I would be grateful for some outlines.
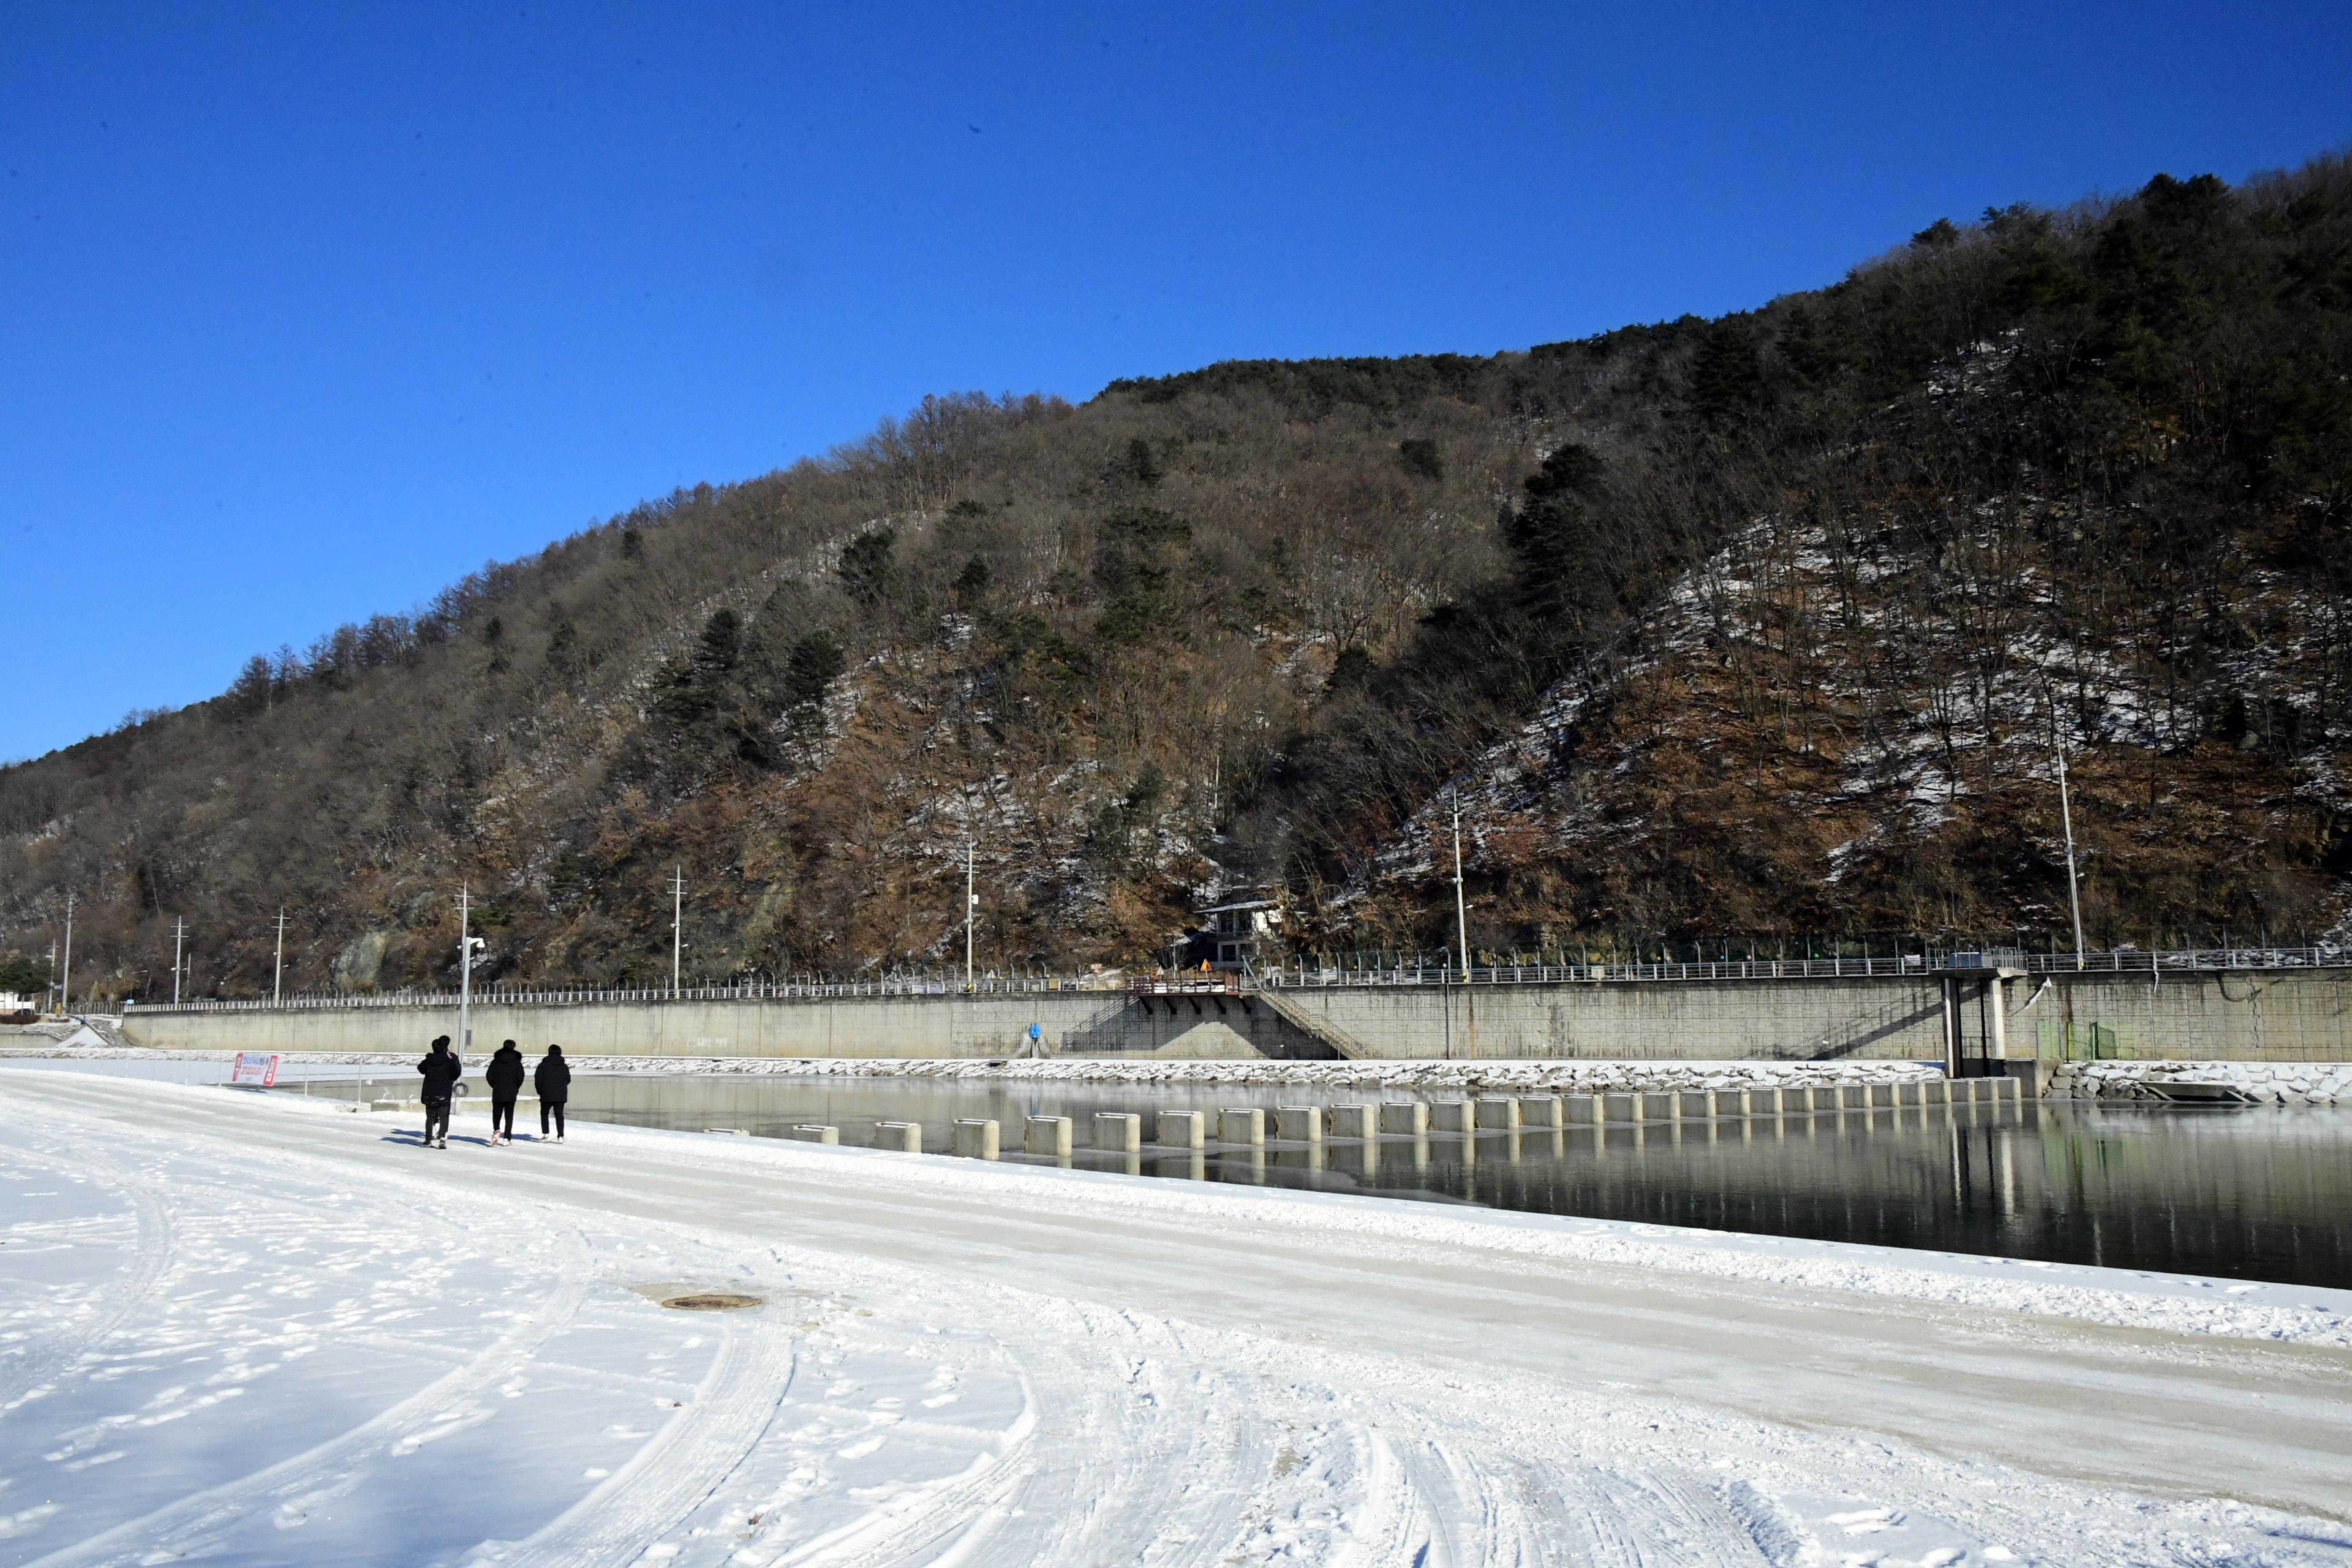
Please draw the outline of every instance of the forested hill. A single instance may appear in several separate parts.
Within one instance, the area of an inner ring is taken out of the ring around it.
[[[1450,852],[1432,834],[1460,797],[1475,944],[1496,952],[1771,932],[2052,931],[2066,921],[2052,744],[2068,748],[2092,940],[2144,942],[2175,933],[2344,934],[2352,868],[2352,170],[2337,157],[2242,186],[2160,176],[2126,199],[1937,223],[1836,285],[1710,321],[1694,318],[1488,357],[1234,363],[1109,386],[1091,401],[941,396],[819,462],[675,495],[455,585],[434,602],[255,662],[223,696],[0,772],[0,947],[43,952],[73,893],[77,998],[168,994],[173,920],[186,919],[197,994],[268,988],[274,916],[286,907],[289,986],[437,984],[454,963],[457,889],[469,883],[499,978],[614,983],[667,978],[672,868],[684,868],[688,975],[867,971],[959,957],[965,841],[977,840],[982,964],[1150,962],[1220,889],[1280,883],[1301,944],[1322,951],[1444,945],[1451,932]]]

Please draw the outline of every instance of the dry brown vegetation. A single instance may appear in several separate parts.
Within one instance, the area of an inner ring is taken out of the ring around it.
[[[2166,180],[2114,206],[1942,226],[1834,288],[1712,322],[1692,320],[1490,357],[1234,364],[1109,388],[1092,401],[945,396],[831,456],[740,484],[686,490],[456,585],[430,605],[257,660],[224,696],[0,773],[0,947],[43,948],[68,889],[78,895],[76,993],[168,994],[172,920],[189,921],[196,994],[268,985],[270,918],[289,909],[289,984],[437,984],[454,959],[456,887],[471,885],[499,978],[607,984],[667,980],[670,868],[686,868],[690,976],[852,971],[960,958],[963,844],[979,843],[982,963],[1059,966],[1165,956],[1203,890],[1267,880],[1289,889],[1302,940],[1328,949],[1441,945],[1452,913],[1428,836],[1449,779],[1466,802],[1481,946],[1619,946],[1710,933],[1895,929],[1980,932],[2063,924],[2049,741],[2074,752],[2093,924],[2110,938],[2325,928],[2343,915],[2352,634],[2352,178],[2334,160],[2242,189]]]

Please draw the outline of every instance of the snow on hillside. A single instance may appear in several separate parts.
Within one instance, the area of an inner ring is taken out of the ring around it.
[[[1707,839],[1749,838],[1755,855],[1783,857],[1825,894],[1875,857],[1881,872],[1971,805],[1998,807],[2026,854],[2057,864],[2055,740],[2081,771],[2090,753],[2178,756],[2220,724],[2242,751],[2259,743],[2293,747],[2285,785],[2314,810],[2342,812],[2352,801],[2327,747],[2352,743],[2352,728],[2320,690],[2326,653],[2349,633],[2343,606],[2289,591],[2278,574],[2239,563],[2234,586],[2210,611],[2229,627],[2217,647],[2211,627],[2182,628],[2097,619],[2042,562],[2038,539],[2067,526],[2064,508],[2022,493],[1985,502],[1958,533],[1934,550],[1888,525],[1844,529],[1777,516],[1758,521],[1675,582],[1658,605],[1547,691],[1535,714],[1426,801],[1375,860],[1375,885],[1451,877],[1451,817],[1458,798],[1466,867],[1491,874],[1570,858],[1570,877],[1693,827]],[[2197,783],[2175,776],[2167,793],[2223,815],[2221,834],[2254,840],[2287,826],[2276,799],[2197,800]],[[2186,852],[2213,830],[2173,824],[2150,839]],[[2190,682],[2156,657],[2189,662],[2193,634],[2200,673]],[[2093,813],[2076,779],[2077,831]],[[1695,788],[1717,788],[1702,806],[1690,797]],[[2090,616],[2096,637],[2069,632]]]

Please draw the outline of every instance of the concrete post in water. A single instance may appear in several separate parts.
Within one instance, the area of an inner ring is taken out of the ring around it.
[[[1847,1083],[1836,1087],[1837,1107],[1842,1110],[1866,1110],[1870,1101],[1870,1090],[1867,1085]]]
[[[1605,1093],[1599,1097],[1603,1118],[1609,1124],[1631,1124],[1644,1120],[1642,1098],[1638,1093]]]
[[[1156,1141],[1160,1147],[1186,1150],[1201,1150],[1205,1144],[1205,1113],[1198,1110],[1162,1110],[1158,1113]]]
[[[1679,1116],[1679,1095],[1673,1092],[1645,1091],[1639,1096],[1643,1108],[1643,1121],[1654,1122],[1672,1121]]]
[[[1379,1109],[1380,1126],[1382,1132],[1421,1136],[1426,1133],[1429,1124],[1429,1108],[1426,1102],[1413,1100],[1399,1102],[1383,1102]]]
[[[1896,1102],[1894,1085],[1885,1083],[1870,1085],[1870,1105],[1874,1108],[1892,1108]]]
[[[1071,1155],[1073,1147],[1072,1119],[1066,1117],[1032,1115],[1024,1119],[1024,1153],[1066,1158]]]
[[[836,1146],[839,1142],[838,1128],[832,1125],[796,1125],[790,1129],[789,1136],[792,1140]]]
[[[1264,1112],[1261,1108],[1221,1108],[1219,1113],[1219,1142],[1230,1145],[1261,1147],[1265,1142]]]
[[[1000,1152],[1000,1130],[998,1121],[992,1119],[958,1119],[953,1125],[953,1152],[958,1155],[990,1160],[998,1160]]]
[[[1710,1119],[1717,1114],[1715,1091],[1703,1090],[1685,1090],[1679,1093],[1679,1116],[1685,1120]]]
[[[1330,1136],[1337,1138],[1371,1140],[1378,1135],[1378,1107],[1372,1104],[1358,1103],[1332,1107]]]
[[[922,1152],[922,1131],[920,1122],[885,1121],[877,1123],[875,1148],[918,1154]]]
[[[1433,1104],[1433,1131],[1468,1133],[1475,1131],[1475,1106],[1467,1100],[1441,1100]]]
[[[1139,1153],[1141,1148],[1141,1116],[1134,1113],[1097,1112],[1093,1119],[1093,1147],[1098,1151],[1131,1153]]]
[[[1748,1092],[1748,1110],[1750,1115],[1762,1116],[1780,1115],[1783,1110],[1782,1092],[1778,1086],[1763,1088],[1751,1088]]]
[[[1286,1106],[1276,1110],[1276,1138],[1287,1141],[1321,1143],[1324,1134],[1322,1110],[1319,1106]]]
[[[1601,1121],[1603,1110],[1601,1097],[1586,1094],[1561,1096],[1564,1120],[1570,1125],[1595,1125]]]
[[[1475,1103],[1475,1123],[1480,1130],[1517,1131],[1521,1124],[1521,1103],[1517,1098],[1507,1096],[1481,1096]]]
[[[1906,1108],[1921,1106],[1925,1101],[1922,1084],[1915,1082],[1907,1082],[1895,1085],[1895,1102],[1898,1107]]]
[[[1559,1129],[1564,1125],[1563,1108],[1560,1097],[1554,1095],[1520,1096],[1518,1100],[1520,1122],[1523,1127],[1541,1129]]]
[[[1958,996],[1958,980],[1948,973],[1939,978],[1940,1003],[1946,1075],[1956,1079],[1961,1076],[1963,1060],[1961,1031],[1961,1017]]]

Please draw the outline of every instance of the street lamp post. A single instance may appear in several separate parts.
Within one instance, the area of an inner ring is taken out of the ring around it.
[[[470,1051],[470,972],[472,957],[478,941],[470,936],[469,886],[461,883],[460,912],[461,916],[461,982],[460,1023],[457,1054],[462,1058]]]

